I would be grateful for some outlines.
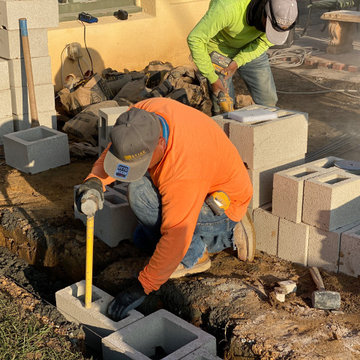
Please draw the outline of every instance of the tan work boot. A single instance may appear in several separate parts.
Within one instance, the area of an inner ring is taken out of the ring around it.
[[[254,226],[248,211],[240,222],[235,225],[233,232],[233,240],[234,244],[237,248],[238,258],[243,261],[248,261],[253,262],[254,258],[256,246],[256,238]]]
[[[196,264],[191,268],[186,268],[181,262],[178,266],[175,271],[171,274],[170,279],[179,278],[187,275],[199,273],[203,272],[207,270],[211,267],[211,261],[208,255],[208,251],[205,251],[204,255],[200,258]]]

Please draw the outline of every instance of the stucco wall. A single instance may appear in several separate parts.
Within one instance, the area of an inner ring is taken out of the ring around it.
[[[86,24],[86,42],[94,63],[94,71],[100,73],[105,68],[110,67],[121,72],[125,68],[131,70],[141,70],[152,60],[170,61],[174,66],[188,63],[190,54],[186,41],[187,35],[206,11],[208,7],[209,0],[139,0],[139,4],[143,9],[142,13],[130,15],[128,20],[122,21],[118,20],[114,17],[100,17],[98,23],[92,24]],[[59,27],[55,29],[49,29],[48,37],[54,85],[56,90],[61,89],[61,54],[66,45],[73,42],[77,42],[81,44],[84,59],[81,63],[84,70],[89,67],[90,61],[84,46],[84,29],[82,24],[77,21],[61,22]],[[65,50],[62,57],[64,75],[71,73],[79,75],[80,71],[77,64],[66,58]]]

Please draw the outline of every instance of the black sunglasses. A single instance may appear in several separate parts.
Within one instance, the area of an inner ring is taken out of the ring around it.
[[[281,27],[280,27],[275,18],[272,6],[272,4],[271,0],[269,0],[269,5],[271,17],[271,22],[272,26],[276,31],[283,32],[288,31],[295,27],[296,21],[293,22],[290,26],[285,29]]]

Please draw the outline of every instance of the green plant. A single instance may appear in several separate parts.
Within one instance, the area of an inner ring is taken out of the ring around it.
[[[71,342],[63,336],[56,334],[53,328],[48,325],[42,323],[34,314],[27,312],[21,310],[18,305],[2,295],[0,297],[0,359],[5,360],[81,360],[85,359],[81,352],[75,349]]]

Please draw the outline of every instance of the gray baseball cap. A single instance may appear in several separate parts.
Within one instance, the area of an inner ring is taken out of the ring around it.
[[[266,36],[270,42],[276,45],[284,44],[289,34],[289,30],[293,28],[295,24],[298,14],[297,0],[270,0],[265,4],[266,20]]]
[[[104,159],[104,170],[110,176],[124,182],[130,182],[138,180],[145,174],[151,161],[153,153],[157,145],[159,139],[161,128],[159,120],[155,114],[138,108],[131,108],[130,110],[120,115],[110,133],[110,139],[112,143]]]

